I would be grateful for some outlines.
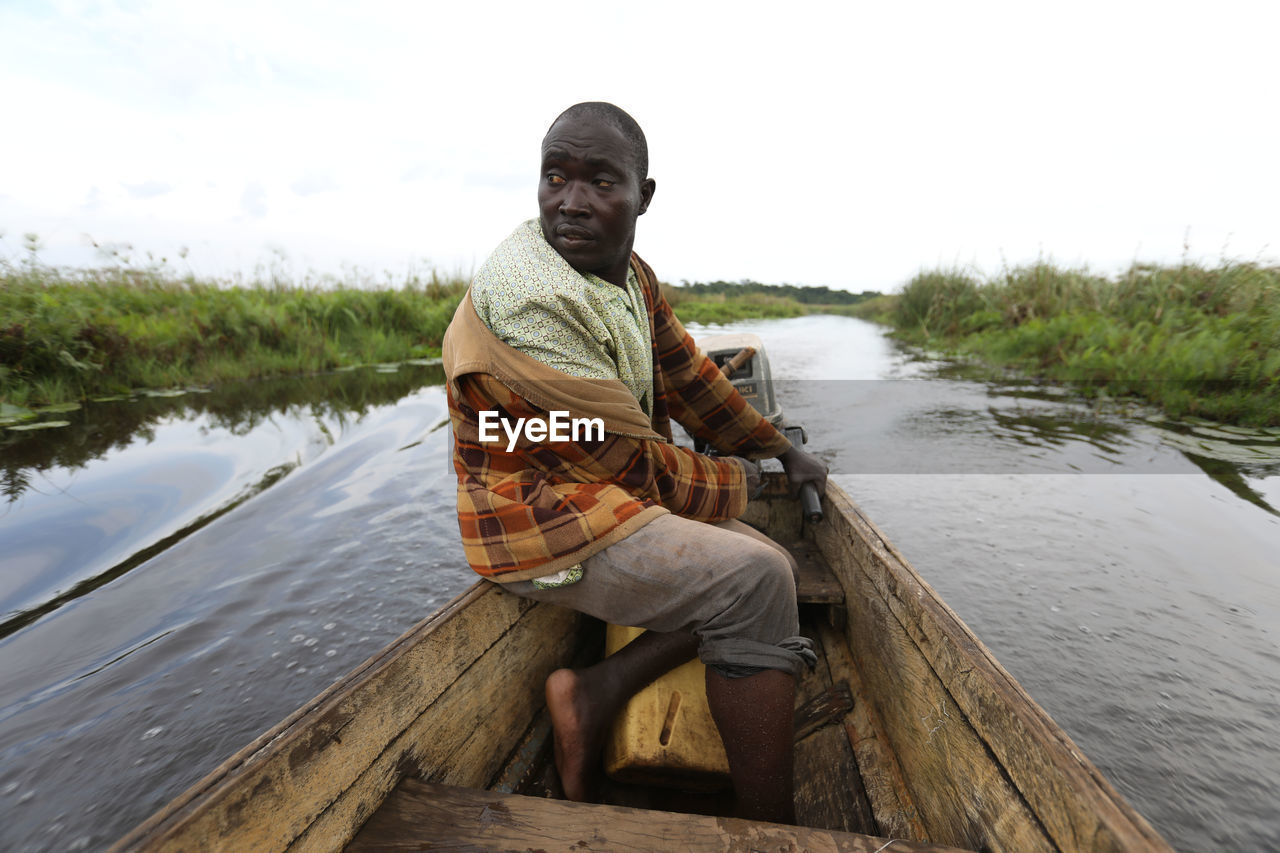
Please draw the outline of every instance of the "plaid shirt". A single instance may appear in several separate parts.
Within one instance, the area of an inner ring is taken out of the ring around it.
[[[494,411],[503,419],[546,419],[547,413],[487,373],[471,372],[449,377],[448,400],[454,439],[454,466],[458,476],[458,516],[464,551],[472,568],[487,578],[505,582],[530,579],[565,569],[632,533],[658,515],[669,511],[695,520],[716,521],[737,517],[746,506],[745,478],[737,462],[700,454],[672,443],[671,419],[681,424],[694,436],[707,439],[722,453],[768,458],[784,452],[791,444],[749,404],[693,342],[662,295],[652,270],[635,254],[631,260],[642,285],[649,320],[654,369],[653,439],[611,432],[574,441],[529,441],[522,432],[509,453],[505,433],[499,442],[480,442],[479,412]],[[466,299],[458,311],[475,311]],[[565,382],[581,381],[562,374]]]

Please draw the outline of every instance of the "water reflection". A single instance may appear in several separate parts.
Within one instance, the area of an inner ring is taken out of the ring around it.
[[[160,396],[140,395],[127,400],[91,403],[76,411],[56,413],[70,425],[56,429],[9,431],[0,437],[7,507],[0,511],[0,550],[5,556],[5,571],[0,576],[0,639],[108,584],[269,488],[334,443],[334,437],[375,408],[391,404],[420,388],[443,380],[438,366],[409,365],[397,371],[366,369],[264,382],[233,383],[214,391]]]
[[[1021,389],[961,380],[898,379],[866,380],[791,380],[774,383],[789,419],[804,418],[817,450],[837,474],[1188,474],[1204,469],[1203,457],[1222,461],[1221,477],[1232,471],[1241,477],[1268,477],[1280,456],[1280,438],[1258,430],[1234,436],[1235,444],[1196,442],[1193,450],[1180,436],[1178,424],[1154,423],[1137,417],[1120,417],[1080,399],[1051,400],[1040,394],[1028,395]]]
[[[1280,476],[1280,439],[1270,439],[1269,444],[1255,440],[1248,444],[1223,446],[1220,442],[1208,448],[1201,442],[1197,442],[1203,450],[1196,451],[1183,446],[1182,451],[1187,458],[1209,477],[1238,497],[1274,515],[1280,516],[1280,511],[1270,503],[1262,492],[1251,485],[1248,478],[1261,479]],[[1184,437],[1186,425],[1174,424],[1165,427],[1165,440],[1177,447],[1181,443],[1176,437]],[[1237,446],[1252,452],[1243,458],[1235,453]]]
[[[957,391],[982,387],[991,403],[983,413],[968,400],[957,406],[939,406],[921,411],[918,416],[925,429],[951,435],[964,435],[977,444],[1015,442],[1028,450],[1022,461],[1046,459],[1041,450],[1064,450],[1073,442],[1088,446],[1092,451],[1087,459],[1060,458],[1067,469],[1079,473],[1183,473],[1196,468],[1238,497],[1276,516],[1280,512],[1253,483],[1280,476],[1280,428],[1227,425],[1192,417],[1173,420],[1135,399],[1098,398],[1095,390],[1083,384],[1067,383],[1052,385],[1015,380],[993,380],[966,364],[944,362],[924,371],[924,377],[948,379]],[[965,473],[991,473],[1025,470],[1024,465],[1004,469],[973,464]],[[972,462],[980,462],[984,457],[969,448],[959,452]]]
[[[308,379],[310,398],[284,382],[228,390],[249,404],[240,408],[216,393],[140,403],[151,413],[109,411],[137,431],[99,442],[96,455],[49,456],[19,499],[0,509],[0,597],[13,622],[0,650],[0,849],[100,849],[203,774],[475,580],[462,558],[452,507],[456,482],[447,461],[446,409],[438,370],[414,366],[395,374],[366,370]],[[72,459],[88,460],[74,469],[57,464]]]
[[[37,430],[0,428],[0,491],[12,504],[33,486],[39,474],[52,468],[76,469],[134,443],[154,441],[156,424],[206,415],[207,428],[223,430],[234,437],[246,435],[271,416],[287,412],[292,418],[307,416],[319,422],[362,415],[374,406],[390,404],[421,387],[442,382],[444,373],[436,363],[419,361],[390,366],[371,367],[279,379],[229,383],[213,389],[191,389],[181,392],[140,392],[132,397],[90,402],[73,410],[57,407],[45,410],[45,421],[66,421],[66,427]]]
[[[1083,389],[1067,384],[1049,389],[1012,383],[989,382],[989,396],[1045,401],[1052,404],[1044,414],[1011,415],[994,407],[990,410],[995,423],[1012,434],[1023,436],[1029,445],[1056,444],[1070,440],[1084,441],[1108,455],[1099,457],[1120,465],[1126,449],[1138,449],[1154,441],[1170,449],[1238,497],[1276,516],[1280,513],[1250,481],[1280,476],[1280,429],[1226,425],[1197,418],[1171,419],[1136,401],[1112,400],[1085,402],[1089,399]]]
[[[1065,447],[1071,442],[1084,443],[1101,452],[1100,458],[1112,464],[1120,464],[1120,456],[1125,448],[1134,446],[1130,431],[1123,423],[1100,419],[1087,413],[1071,412],[1049,412],[1039,413],[1009,412],[992,406],[986,409],[998,436],[1009,439],[1025,447]]]

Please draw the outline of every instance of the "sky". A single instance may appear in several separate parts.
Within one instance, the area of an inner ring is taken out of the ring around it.
[[[471,273],[518,223],[534,216],[540,140],[557,113],[580,100],[610,100],[632,113],[648,134],[655,201],[638,223],[635,247],[666,281],[752,280],[889,291],[922,269],[957,266],[985,275],[1040,259],[1111,273],[1138,262],[1278,261],[1280,248],[1280,77],[1274,61],[1280,2],[918,2],[348,3],[221,0],[217,3],[66,0],[39,3],[0,0],[0,257],[22,259],[26,233],[38,234],[46,264],[155,263],[200,276],[323,276],[394,282],[413,272]]]

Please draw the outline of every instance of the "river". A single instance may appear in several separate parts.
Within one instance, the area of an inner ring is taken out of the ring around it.
[[[472,583],[457,540],[444,398],[437,367],[405,365],[183,394],[87,404],[58,429],[0,433],[5,495],[0,520],[0,850],[101,850],[239,748]],[[1200,421],[1168,422],[1152,411],[1118,401],[1089,407],[1068,391],[1028,383],[975,381],[950,364],[902,350],[873,325],[850,318],[814,316],[739,324],[764,338],[787,414],[804,425],[838,481],[1126,797],[1179,849],[1280,849],[1280,704],[1280,431],[1226,428]]]

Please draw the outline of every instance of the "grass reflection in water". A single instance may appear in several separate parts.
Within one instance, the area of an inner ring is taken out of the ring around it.
[[[155,426],[161,422],[207,415],[212,426],[225,429],[233,435],[245,435],[267,419],[279,413],[307,414],[318,420],[358,418],[376,406],[391,404],[423,386],[443,383],[443,373],[439,366],[425,361],[401,364],[394,372],[388,365],[277,379],[228,383],[212,389],[193,388],[180,395],[140,392],[130,397],[88,403],[71,411],[59,406],[58,417],[33,423],[65,423],[58,429],[22,430],[12,427],[0,430],[0,491],[11,504],[30,488],[35,475],[55,468],[78,469],[116,449],[122,449],[137,440],[153,440]]]

